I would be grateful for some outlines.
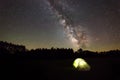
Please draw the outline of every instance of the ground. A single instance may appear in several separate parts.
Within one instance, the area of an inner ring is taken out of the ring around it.
[[[29,79],[50,80],[111,80],[120,80],[120,75],[119,77],[120,69],[120,59],[118,58],[109,58],[105,57],[103,58],[84,58],[91,67],[91,70],[89,71],[80,71],[78,70],[73,67],[73,63],[74,59],[33,59],[25,59],[7,60],[0,60],[1,68],[1,72],[0,72],[3,76],[7,76],[5,77],[6,79],[8,75],[9,76],[13,78],[22,79]]]

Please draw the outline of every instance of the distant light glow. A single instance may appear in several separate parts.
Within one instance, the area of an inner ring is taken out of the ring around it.
[[[75,59],[75,61],[73,62],[73,66],[77,69],[83,71],[89,71],[90,70],[90,66],[89,65],[85,60],[81,58],[79,58]]]

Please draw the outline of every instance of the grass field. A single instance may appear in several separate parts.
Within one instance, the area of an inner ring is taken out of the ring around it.
[[[17,78],[25,79],[23,78],[31,79],[48,80],[120,80],[120,59],[118,58],[85,58],[85,59],[90,66],[91,66],[91,70],[89,71],[80,71],[76,69],[73,67],[73,63],[74,59],[44,59],[40,60],[42,59],[37,60],[39,59],[33,60],[28,59],[20,60],[16,61],[16,63],[13,69],[14,69],[14,73],[16,73]]]

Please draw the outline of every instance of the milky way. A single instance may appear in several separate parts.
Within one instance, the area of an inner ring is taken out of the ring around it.
[[[60,24],[64,27],[64,30],[66,35],[72,43],[73,43],[74,47],[79,48],[84,48],[88,47],[89,43],[90,39],[89,41],[88,35],[85,30],[84,30],[82,26],[74,24],[71,18],[70,20],[64,12],[65,8],[64,5],[67,6],[61,2],[63,1],[58,0],[60,1],[52,0],[48,0],[48,3],[51,9],[52,10],[53,10],[55,14],[56,14],[59,19]]]
[[[21,44],[25,45],[28,49],[37,48],[49,48],[53,47],[57,48],[73,48],[75,51],[79,48],[84,48],[85,50],[98,51],[104,51],[116,49],[120,49],[120,0],[0,0],[0,41],[5,41],[17,44]]]

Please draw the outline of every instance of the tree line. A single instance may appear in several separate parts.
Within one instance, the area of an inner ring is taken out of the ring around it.
[[[27,58],[25,57],[32,58],[37,58],[35,59],[39,58],[43,59],[41,58],[48,58],[46,59],[53,58],[70,58],[85,57],[107,57],[105,56],[110,57],[119,57],[120,55],[120,50],[112,50],[104,52],[95,52],[81,49],[81,48],[76,51],[75,51],[71,48],[56,48],[52,47],[51,49],[44,48],[32,49],[31,50],[25,49],[27,48],[23,45],[18,45],[2,41],[0,41],[0,57],[12,56],[13,58],[13,56],[16,57],[22,57]]]

